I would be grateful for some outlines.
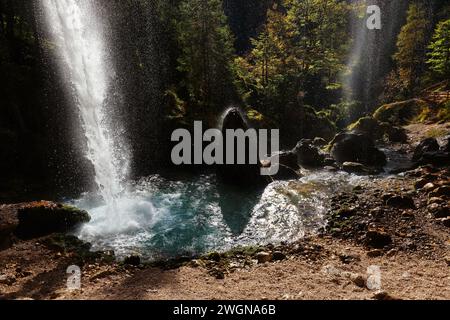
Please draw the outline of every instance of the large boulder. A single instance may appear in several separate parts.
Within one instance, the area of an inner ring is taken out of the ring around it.
[[[438,142],[435,138],[427,138],[420,143],[415,149],[413,157],[413,161],[418,165],[428,165],[430,164],[438,167],[450,165],[450,153],[448,150],[448,145],[441,147]]]
[[[376,119],[372,117],[363,117],[353,124],[348,127],[348,130],[356,133],[360,133],[368,135],[371,138],[375,140],[380,140],[387,139],[391,142],[396,143],[407,143],[408,137],[406,130],[400,127],[393,126],[389,123],[385,122],[381,122]]]
[[[386,155],[381,151],[375,147],[373,140],[368,136],[364,134],[353,133],[349,132],[344,132],[337,135],[331,143],[331,153],[333,157],[337,162],[342,164],[346,162],[359,163],[371,167],[383,167],[386,165],[387,161]]]
[[[432,153],[436,152],[440,150],[440,146],[438,142],[435,138],[428,138],[420,142],[420,143],[415,149],[413,157],[413,161],[417,161],[424,156],[424,154],[428,153]]]
[[[314,141],[307,139],[302,139],[297,145],[294,149],[293,152],[297,155],[299,164],[306,167],[323,167],[324,163],[325,156],[321,153],[317,147],[313,145]]]
[[[428,109],[428,105],[425,101],[418,99],[413,99],[405,101],[389,104],[381,106],[374,114],[375,119],[381,122],[387,122],[391,124],[400,126],[405,125],[409,123],[413,120],[419,117],[424,111]]]
[[[270,178],[273,179],[281,180],[290,179],[294,179],[299,177],[298,171],[300,168],[298,162],[298,158],[295,152],[291,151],[283,151],[283,152],[276,153],[277,157],[272,157],[270,161],[262,162],[262,167],[269,167],[274,164],[275,159],[277,159],[279,167],[278,173]]]
[[[223,164],[225,165],[217,165],[217,174],[225,183],[235,185],[240,185],[244,186],[249,185],[258,185],[266,183],[265,179],[261,175],[261,166],[258,160],[256,164],[249,164],[241,165],[237,164],[237,147],[235,144],[234,156],[235,160],[233,165]],[[224,137],[224,145],[227,146],[227,139],[226,130],[236,130],[241,129],[245,131],[249,129],[249,126],[243,114],[238,108],[230,108],[224,116],[221,129]],[[226,149],[224,151],[224,159],[227,159]]]
[[[32,237],[45,235],[60,232],[66,232],[83,223],[86,223],[90,221],[90,217],[87,212],[68,205],[64,205],[46,201],[42,201],[38,202],[33,202],[21,207],[18,211],[18,215],[19,225],[16,232],[19,237]]]

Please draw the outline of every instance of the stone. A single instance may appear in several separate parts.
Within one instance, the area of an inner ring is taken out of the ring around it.
[[[440,204],[444,203],[444,199],[443,199],[440,197],[431,197],[428,201],[428,203],[429,205],[434,204]]]
[[[298,171],[300,168],[298,162],[298,158],[295,152],[291,151],[285,151],[275,154],[278,156],[277,159],[279,165],[279,169],[277,174],[270,178],[282,180],[287,179],[294,179],[299,177]],[[276,164],[275,163],[276,158],[274,154],[271,158],[271,160],[265,163],[262,162],[262,168],[269,168],[272,164]]]
[[[414,185],[414,188],[417,190],[419,190],[423,188],[424,188],[424,186],[428,184],[429,182],[430,184],[430,180],[425,178],[423,178],[416,180],[416,181]]]
[[[449,266],[450,268],[450,256],[446,256],[444,259],[448,267]]]
[[[342,166],[342,168],[345,172],[360,175],[369,175],[374,174],[377,172],[376,171],[367,167],[360,163],[350,162],[344,162]]]
[[[317,137],[314,139],[312,144],[316,147],[322,148],[323,147],[327,145],[327,141],[324,139],[320,137]]]
[[[384,255],[384,252],[383,251],[379,249],[374,249],[376,250],[370,250],[367,254],[368,257],[371,258],[375,258],[380,257]]]
[[[141,258],[138,256],[134,255],[132,256],[126,257],[124,261],[124,264],[134,266],[139,266],[141,263]]]
[[[430,212],[432,213],[435,218],[445,218],[450,217],[450,208],[441,206],[438,204],[434,203],[428,207]]]
[[[395,298],[385,291],[380,291],[382,290],[378,291],[373,295],[373,299],[383,301],[397,300],[399,299]]]
[[[416,207],[414,201],[411,197],[407,196],[393,196],[386,201],[387,206],[403,209],[416,209]]]
[[[310,167],[322,167],[324,164],[325,155],[321,154],[318,148],[314,146],[312,141],[307,139],[303,139],[297,144],[293,151],[297,155],[298,159],[298,163],[303,166]]]
[[[259,162],[255,164],[237,165],[239,164],[231,165],[225,164],[216,166],[217,174],[220,179],[227,184],[241,186],[249,186],[262,185],[267,183],[266,179],[261,174],[261,168]],[[224,116],[221,128],[224,138],[223,144],[227,145],[226,132],[228,130],[236,130],[241,129],[245,131],[250,128],[245,114],[238,108],[230,108]],[[234,154],[234,163],[237,163],[237,156],[235,151]],[[226,150],[224,150],[224,159],[227,158]]]
[[[369,230],[366,234],[366,244],[370,247],[378,249],[382,249],[392,243],[392,239],[390,235],[383,231],[374,229],[375,230]]]
[[[13,284],[17,281],[15,276],[5,275],[0,275],[0,284],[3,284],[9,286],[13,285]]]
[[[256,257],[258,261],[258,263],[262,264],[265,263],[270,262],[272,259],[272,255],[270,253],[264,252],[261,252],[257,253]]]
[[[280,251],[275,251],[274,253],[273,251],[272,257],[273,261],[281,261],[286,259],[287,258],[285,254]]]
[[[208,254],[206,258],[209,260],[216,262],[220,262],[221,258],[220,254],[217,252],[212,252]]]
[[[424,155],[426,153],[436,152],[440,150],[440,147],[438,141],[434,138],[428,138],[424,140],[415,148],[415,149],[413,157],[413,161],[419,161]]]
[[[91,218],[87,212],[78,209],[74,207],[46,201],[39,201],[26,204],[20,208],[17,213],[19,223],[15,232],[20,238],[32,238],[60,232],[67,232],[81,224],[89,222]]]
[[[366,285],[366,278],[361,275],[357,274],[351,274],[350,276],[350,280],[357,286],[361,288],[364,288]]]
[[[430,197],[441,197],[443,196],[450,197],[450,186],[443,186],[436,189],[432,192],[430,193]]]
[[[386,165],[387,161],[386,155],[381,151],[375,147],[373,140],[368,136],[364,134],[360,134],[345,132],[337,135],[331,143],[332,146],[331,153],[334,159],[339,163],[351,162],[356,163],[360,163],[366,166],[383,167]]]
[[[424,185],[422,189],[426,192],[428,193],[429,192],[433,191],[436,187],[433,183],[428,183]]]
[[[450,228],[450,217],[446,217],[448,218],[443,218],[441,221],[444,226],[448,228]]]

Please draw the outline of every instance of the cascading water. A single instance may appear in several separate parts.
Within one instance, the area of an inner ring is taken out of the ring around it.
[[[102,25],[95,14],[94,1],[86,0],[81,1],[71,0],[41,0],[42,5],[46,20],[49,33],[53,43],[56,47],[56,53],[60,61],[60,69],[61,77],[67,81],[77,105],[82,122],[87,145],[86,155],[95,169],[95,180],[101,195],[108,208],[111,220],[121,219],[115,207],[117,198],[123,190],[119,174],[124,172],[117,169],[113,146],[108,129],[105,124],[106,120],[104,105],[109,83],[111,64],[106,62]]]
[[[353,40],[354,39],[347,63],[347,73],[344,80],[346,85],[345,100],[349,101],[354,100],[362,102],[365,106],[367,111],[371,111],[371,108],[377,106],[377,100],[382,88],[383,82],[378,80],[385,77],[387,71],[391,69],[391,57],[395,51],[397,35],[402,24],[408,4],[408,0],[397,0],[393,1],[385,0],[350,0],[354,11],[350,22]],[[368,16],[367,9],[369,5],[376,5],[380,7],[381,11],[381,29],[369,29],[366,24]]]

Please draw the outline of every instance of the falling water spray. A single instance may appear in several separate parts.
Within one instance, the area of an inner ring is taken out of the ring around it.
[[[78,1],[74,0],[40,0],[43,10],[47,27],[52,43],[55,47],[55,53],[59,61],[60,75],[67,84],[68,91],[72,94],[80,115],[87,144],[86,155],[93,166],[95,171],[95,180],[104,201],[110,209],[108,210],[114,212],[115,202],[122,191],[121,179],[120,175],[125,171],[116,164],[125,162],[117,160],[110,131],[108,130],[105,109],[105,101],[111,77],[111,64],[107,60],[103,29],[103,24],[96,15],[95,1],[89,0]]]

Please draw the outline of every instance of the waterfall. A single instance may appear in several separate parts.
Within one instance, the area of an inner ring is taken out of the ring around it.
[[[112,138],[106,124],[105,100],[112,72],[111,65],[107,60],[105,43],[101,20],[97,17],[93,0],[41,0],[46,23],[52,44],[56,46],[55,50],[57,57],[60,61],[60,75],[68,84],[78,109],[87,143],[86,156],[93,165],[95,172],[95,181],[103,199],[110,209],[115,211],[113,207],[115,202],[122,190],[120,175],[123,171],[119,166],[115,158]]]
[[[397,0],[393,1],[383,0],[351,0],[354,12],[350,22],[353,39],[353,43],[347,63],[347,73],[344,80],[346,87],[345,100],[349,101],[353,99],[357,100],[363,103],[369,113],[377,104],[377,99],[382,90],[383,82],[379,80],[385,77],[392,64],[391,57],[395,53],[397,36],[405,18],[405,15],[408,4],[408,0]],[[366,25],[368,14],[366,13],[368,5],[378,5],[381,9],[381,14],[382,26],[381,30],[369,30]]]

